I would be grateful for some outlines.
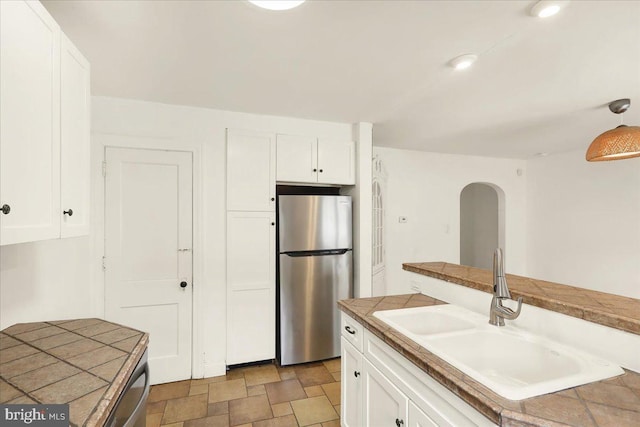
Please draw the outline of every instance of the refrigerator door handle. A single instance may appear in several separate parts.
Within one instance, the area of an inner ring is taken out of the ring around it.
[[[288,256],[293,257],[302,257],[315,256],[338,255],[342,255],[351,250],[349,249],[336,249],[334,250],[327,250],[305,251],[287,252],[281,253]]]

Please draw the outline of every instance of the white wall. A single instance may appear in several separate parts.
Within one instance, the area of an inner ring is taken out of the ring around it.
[[[640,158],[608,162],[591,163],[584,160],[584,151],[580,150],[534,159],[527,162],[528,182],[527,200],[528,204],[528,255],[527,259],[528,275],[532,277],[636,298],[640,298]]]
[[[90,278],[91,246],[89,237],[79,237],[4,246],[0,247],[0,329],[19,323],[31,321],[91,317],[96,315],[92,308],[93,291]]]
[[[516,274],[526,274],[526,242],[525,238],[526,218],[525,194],[526,190],[525,161],[516,160],[442,154],[374,147],[374,151],[384,164],[388,174],[386,198],[386,248],[387,294],[410,293],[409,273],[403,274],[402,263],[407,262],[441,261],[459,263],[460,249],[460,193],[465,186],[474,182],[493,183],[505,192],[505,248],[506,272]],[[407,216],[408,222],[402,224],[398,222],[398,216]],[[524,173],[518,177],[518,168]]]

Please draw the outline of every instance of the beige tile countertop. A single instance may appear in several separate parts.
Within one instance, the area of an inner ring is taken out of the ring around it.
[[[100,426],[104,424],[134,369],[148,345],[148,334],[100,319],[91,318],[71,320],[17,324],[0,331],[0,403],[19,404],[42,404],[69,403],[70,425],[81,426]]]
[[[640,335],[640,300],[577,287],[514,275],[508,274],[506,276],[511,294],[514,299],[522,297],[524,303],[621,330]],[[403,269],[409,271],[453,283],[489,293],[493,293],[493,277],[491,271],[472,267],[442,262],[427,262],[423,263],[403,263]]]
[[[472,406],[499,426],[520,427],[540,426],[549,427],[571,426],[576,427],[640,427],[640,374],[630,371],[616,377],[553,393],[518,401],[512,401],[501,397],[430,352],[402,334],[374,317],[373,313],[377,311],[434,305],[446,303],[422,294],[411,294],[394,296],[354,299],[339,301],[340,308],[418,367]]]

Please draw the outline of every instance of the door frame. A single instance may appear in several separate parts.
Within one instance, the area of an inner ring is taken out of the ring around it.
[[[203,225],[202,144],[178,141],[172,138],[137,136],[91,132],[91,217],[93,233],[91,234],[92,284],[91,290],[92,310],[104,319],[105,311],[105,276],[102,263],[105,252],[105,190],[106,182],[103,172],[103,162],[105,161],[107,148],[115,148],[187,152],[192,154],[192,246],[192,345],[191,378],[201,378],[205,375],[204,334],[204,305],[205,299],[203,279],[204,275],[203,250]]]

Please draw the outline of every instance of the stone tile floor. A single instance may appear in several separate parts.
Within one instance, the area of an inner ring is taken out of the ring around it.
[[[273,363],[232,369],[223,376],[202,379],[188,380],[152,386],[150,391],[147,409],[147,427],[169,426],[174,427],[229,427],[233,426],[250,427],[340,427],[340,357],[326,361],[285,367],[281,367]]]

